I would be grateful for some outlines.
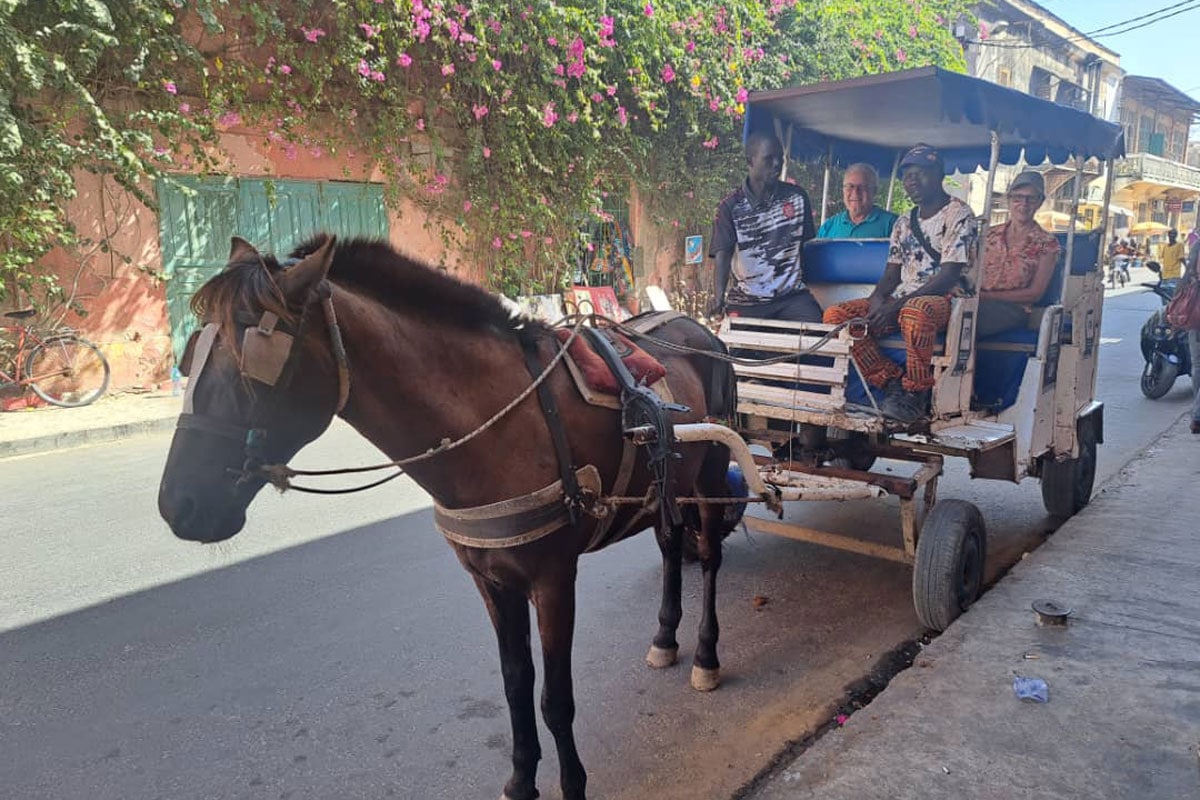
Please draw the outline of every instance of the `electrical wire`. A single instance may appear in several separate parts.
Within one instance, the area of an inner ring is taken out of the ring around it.
[[[1124,20],[1098,29],[1094,31],[1064,38],[1065,42],[1071,43],[1096,38],[1120,35],[1141,29],[1186,12],[1200,9],[1200,0],[1183,0],[1183,2],[1176,3],[1139,16]],[[1036,49],[1042,45],[1032,43],[1022,43],[980,40],[965,40],[963,44],[1000,49]],[[1131,25],[1131,23],[1147,20],[1136,25]],[[1122,30],[1112,30],[1119,27]]]

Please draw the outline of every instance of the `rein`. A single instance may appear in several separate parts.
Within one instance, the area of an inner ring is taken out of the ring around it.
[[[317,470],[300,470],[292,468],[285,464],[259,464],[252,472],[243,471],[243,478],[261,477],[282,492],[290,489],[304,493],[333,495],[353,493],[370,489],[392,480],[404,474],[404,467],[421,462],[463,446],[489,429],[519,405],[540,387],[566,355],[569,347],[578,336],[586,318],[581,318],[576,323],[569,338],[561,344],[559,350],[532,383],[504,407],[477,428],[454,441],[446,437],[436,446],[416,455],[370,466]],[[364,473],[396,467],[395,472],[376,481],[358,486],[340,489],[323,489],[292,485],[291,479],[298,476],[314,477]],[[339,331],[335,340],[340,343],[341,339]]]

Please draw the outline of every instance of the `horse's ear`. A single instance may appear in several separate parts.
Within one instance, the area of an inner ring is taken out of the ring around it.
[[[245,260],[254,259],[261,259],[261,256],[253,245],[244,239],[238,236],[231,237],[231,250],[228,262],[233,263]]]
[[[301,302],[316,285],[325,278],[330,268],[334,252],[335,236],[329,235],[318,249],[299,262],[280,273],[277,279],[286,297],[295,302]]]

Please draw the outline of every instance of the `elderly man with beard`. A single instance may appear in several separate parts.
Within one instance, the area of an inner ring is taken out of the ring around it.
[[[839,238],[889,238],[897,218],[896,214],[878,207],[875,202],[879,179],[875,168],[866,163],[855,163],[846,169],[843,179],[843,199],[845,210],[825,220],[817,232],[818,239]]]
[[[903,187],[916,206],[910,215],[899,217],[892,232],[886,269],[869,298],[854,300],[826,309],[824,321],[835,325],[857,318],[867,319],[867,336],[852,343],[851,352],[868,383],[886,392],[881,411],[889,418],[909,424],[928,415],[933,384],[932,356],[937,334],[946,329],[950,314],[950,298],[962,291],[961,279],[977,236],[974,214],[966,203],[948,195],[943,186],[945,171],[941,155],[929,145],[918,144],[906,153],[900,163]],[[878,345],[878,337],[899,330],[906,344],[906,364],[904,368],[883,354]]]

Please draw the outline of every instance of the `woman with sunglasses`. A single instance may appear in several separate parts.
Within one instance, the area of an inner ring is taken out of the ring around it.
[[[1025,171],[1013,178],[1008,190],[1009,221],[988,229],[981,286],[977,333],[978,337],[987,337],[1003,331],[1028,326],[1031,305],[1042,297],[1051,281],[1060,249],[1057,239],[1035,222],[1034,215],[1045,199],[1044,179],[1037,171]]]

